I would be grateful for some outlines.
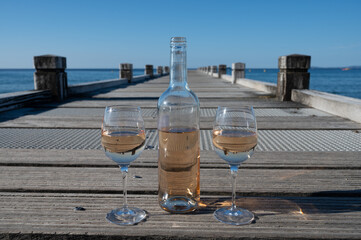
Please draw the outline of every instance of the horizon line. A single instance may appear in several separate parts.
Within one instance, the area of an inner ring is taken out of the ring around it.
[[[75,67],[73,68],[66,68],[65,71],[66,69],[73,70],[82,70],[86,69],[88,70],[92,69],[97,70],[107,69],[112,70],[120,70],[119,68],[103,67]],[[310,69],[315,68],[325,68],[329,69],[334,68],[361,68],[361,65],[355,65],[353,66],[345,66],[329,67],[311,66]],[[35,68],[13,68],[9,67],[11,68],[0,68],[0,70],[35,70]],[[277,67],[247,67],[244,69],[280,69]],[[189,67],[186,69],[198,69],[198,67]],[[144,68],[132,68],[135,69],[146,69]],[[228,66],[227,66],[228,69],[232,67]],[[156,67],[154,67],[154,70],[156,70]]]

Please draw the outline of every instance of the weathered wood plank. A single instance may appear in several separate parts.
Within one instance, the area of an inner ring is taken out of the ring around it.
[[[293,89],[292,92],[292,100],[295,101],[300,102],[335,115],[350,119],[357,122],[361,123],[361,99],[356,98],[352,98],[330,93],[322,92],[314,90],[302,89]]]
[[[293,117],[285,117],[281,116],[277,117],[257,117],[257,128],[261,130],[298,130],[317,130],[339,130],[343,129],[356,130],[361,129],[361,124],[354,122],[348,120],[337,116],[309,116],[305,117],[301,116]],[[213,117],[202,117],[201,120],[201,129],[212,129],[213,125],[214,119]]]
[[[176,215],[167,214],[160,209],[157,203],[157,151],[146,150],[132,165],[129,176],[130,203],[145,209],[149,212],[149,219],[139,225],[125,228],[107,223],[104,219],[104,214],[121,203],[121,175],[115,164],[105,157],[101,150],[52,150],[0,149],[0,237],[7,237],[7,233],[25,233],[19,237],[32,237],[31,233],[48,234],[53,238],[55,232],[64,234],[60,238],[77,235],[102,235],[118,237],[191,238],[295,238],[299,239],[322,238],[361,238],[361,195],[360,184],[361,164],[358,152],[258,152],[248,161],[243,164],[239,174],[237,191],[238,195],[249,196],[237,199],[240,205],[253,211],[258,216],[255,224],[239,227],[224,225],[213,219],[212,214],[216,207],[230,204],[230,180],[228,167],[213,151],[201,151],[201,182],[202,204],[198,214]],[[106,92],[102,90],[67,100],[62,103],[49,103],[7,114],[0,114],[0,127],[59,128],[90,128],[99,129],[101,124],[102,111],[106,105],[120,104],[141,106],[156,109],[158,96],[168,87],[169,76],[129,85]],[[302,104],[291,102],[278,102],[268,94],[260,93],[244,87],[190,71],[189,78],[190,88],[197,93],[200,98],[201,107],[216,107],[220,105],[240,104],[252,105],[256,108],[278,108],[287,111],[291,108],[306,108]],[[257,116],[259,129],[348,129],[357,130],[361,129],[360,125],[339,117],[310,114],[306,116],[278,117]],[[201,123],[202,129],[210,129],[214,118],[202,116]],[[144,117],[148,128],[156,128],[156,117]],[[72,210],[76,206],[86,207],[86,211],[76,212]],[[54,107],[61,110],[48,110]],[[81,113],[87,110],[88,114]],[[74,116],[71,111],[77,112]]]
[[[134,92],[153,93],[157,93],[161,94],[167,89],[168,85],[163,85],[159,86],[152,84],[141,84],[143,85],[129,86],[113,90],[112,93],[117,93]],[[212,86],[213,85],[204,87],[204,84],[199,84],[196,86],[192,86],[192,91],[196,93],[199,92],[207,92],[212,93],[219,92],[219,89],[220,85]],[[222,92],[227,93],[252,92],[251,91],[253,90],[248,89],[233,87],[227,87],[223,86],[222,88]]]
[[[3,121],[29,115],[38,116],[56,116],[61,117],[65,116],[88,117],[102,117],[104,113],[104,108],[61,108],[63,107],[55,108],[50,108],[28,107],[25,108],[9,111],[5,113],[0,113],[0,120]],[[323,116],[333,116],[327,113],[310,108],[255,108],[256,117],[288,117],[311,117],[313,118]],[[201,117],[214,117],[216,113],[217,108],[201,108]],[[157,116],[157,108],[144,108],[143,106],[142,110],[143,116]]]
[[[13,109],[19,108],[31,103],[34,104],[38,104],[42,102],[48,102],[52,100],[51,92],[47,90],[34,90],[30,91],[26,91],[7,93],[0,94],[0,112],[4,112]]]
[[[16,236],[40,234],[52,234],[51,238],[58,238],[63,239],[67,236],[88,237],[102,235],[124,237],[144,237],[156,239],[172,238],[176,236],[187,239],[202,238],[242,238],[265,239],[275,238],[320,239],[330,239],[337,238],[358,239],[361,234],[360,224],[361,220],[361,200],[357,198],[273,198],[267,197],[257,198],[251,197],[238,199],[237,204],[254,212],[257,218],[253,224],[242,226],[236,226],[221,224],[213,218],[212,214],[217,207],[230,204],[230,197],[221,197],[211,196],[202,198],[203,204],[197,214],[169,214],[161,210],[157,202],[157,195],[129,195],[129,204],[145,209],[148,213],[147,220],[135,226],[127,227],[122,227],[109,223],[105,219],[106,213],[121,204],[121,195],[113,194],[82,194],[0,193],[0,236],[6,238],[7,233],[22,233]],[[73,211],[75,206],[82,206],[86,211]]]
[[[195,91],[199,98],[208,97],[224,97],[224,92],[230,92],[234,94],[225,96],[229,98],[232,97],[249,97],[268,96],[272,95],[268,93],[237,85],[232,85],[222,81],[217,80],[215,81],[210,78],[195,78],[191,77],[189,83],[193,91]],[[151,97],[155,97],[157,98],[165,91],[169,84],[169,77],[165,76],[157,79],[150,80],[141,84],[129,85],[121,86],[120,88],[110,91],[106,93],[100,93],[98,94],[90,93],[93,98],[102,98],[125,97],[144,97],[142,96]],[[220,93],[218,91],[220,87],[225,90]],[[203,89],[206,84],[207,89]]]
[[[86,98],[70,99],[60,104],[58,103],[49,103],[38,105],[32,105],[32,107],[50,108],[57,107],[64,107],[87,108],[104,108],[109,105],[132,105],[144,107],[157,107],[157,98],[148,99],[144,96],[142,99],[136,98],[123,98],[100,99]],[[221,105],[238,103],[244,105],[250,105],[254,107],[263,108],[301,108],[306,106],[299,103],[289,102],[279,102],[272,99],[249,99],[245,98],[233,99],[221,98],[217,99],[211,98],[200,99],[200,106],[206,108],[211,107],[215,108]]]
[[[278,130],[276,129],[285,130],[295,129],[302,130],[314,129],[327,130],[342,130],[340,129],[349,130],[356,130],[361,129],[361,124],[357,123],[335,116],[325,116],[303,117],[300,116],[296,117],[257,117],[257,127],[261,130]],[[96,129],[100,128],[102,120],[102,116],[72,116],[68,115],[64,116],[53,116],[43,115],[27,115],[18,117],[14,119],[10,116],[4,116],[0,117],[0,127],[13,128],[68,128],[91,129]],[[201,129],[212,129],[214,118],[212,117],[201,117]],[[145,127],[149,129],[157,129],[157,121],[156,117],[144,117]]]
[[[242,164],[242,168],[294,169],[361,169],[360,152],[256,152],[251,159]],[[73,167],[117,167],[114,163],[106,157],[102,150],[75,150],[65,149],[61,150],[53,149],[0,149],[0,165],[19,166],[56,166],[60,167],[64,166]],[[219,158],[215,152],[211,151],[201,151],[201,168],[223,168],[228,169],[226,162]],[[149,167],[153,168],[157,167],[158,152],[155,150],[145,150],[137,160],[131,164],[135,167]]]
[[[106,88],[111,88],[118,87],[123,85],[127,85],[128,80],[126,79],[111,79],[107,80],[98,81],[83,83],[69,86],[68,89],[68,94],[69,96],[82,94],[98,90],[102,90]]]
[[[145,97],[154,98],[158,99],[160,96],[162,92],[147,92],[129,91],[131,92],[125,91],[114,91],[107,93],[103,94],[99,94],[92,97],[95,99],[100,98],[138,98]],[[226,93],[227,97],[232,98],[249,98],[263,96],[269,96],[269,94],[264,92],[256,91],[240,91],[238,92],[228,92]],[[196,92],[198,98],[202,99],[203,98],[224,98],[225,94],[222,90],[222,92],[218,91],[213,91],[215,92]]]
[[[238,190],[242,195],[265,196],[265,195],[280,196],[327,196],[342,195],[361,196],[361,191],[359,188],[361,169],[349,170],[289,169],[241,169],[239,179],[240,186]],[[24,167],[2,166],[0,169],[0,191],[20,191],[43,192],[82,192],[86,193],[91,192],[97,193],[120,192],[121,175],[119,169],[115,168],[99,168],[95,167],[91,168],[53,167]],[[230,178],[228,169],[210,169],[201,169],[201,192],[208,194],[226,194],[230,192]],[[138,168],[132,167],[129,172],[129,190],[133,192],[156,194],[158,186],[157,173],[158,168]],[[136,178],[133,176],[141,176]]]

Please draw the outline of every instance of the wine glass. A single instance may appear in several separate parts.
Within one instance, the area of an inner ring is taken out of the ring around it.
[[[107,220],[115,224],[122,225],[133,225],[143,220],[146,216],[146,212],[141,209],[133,207],[128,207],[127,200],[127,176],[129,164],[139,156],[143,150],[145,145],[145,129],[140,107],[120,106],[107,106],[105,110],[101,134],[101,142],[107,157],[111,159],[119,165],[122,174],[123,182],[123,205],[121,208],[117,208],[108,213],[106,217]]]
[[[232,178],[232,203],[231,207],[226,207],[218,209],[214,213],[215,218],[221,222],[233,225],[242,225],[251,223],[254,219],[254,214],[247,210],[237,207],[235,201],[236,195],[235,193],[237,172],[240,164],[251,157],[257,144],[257,131],[256,120],[253,108],[254,107],[243,106],[239,107],[218,107],[213,128],[213,144],[218,155],[229,164]]]

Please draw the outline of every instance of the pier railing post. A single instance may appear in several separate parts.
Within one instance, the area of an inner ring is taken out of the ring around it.
[[[170,71],[168,66],[164,66],[164,72],[165,74],[169,74],[169,70]]]
[[[282,101],[290,101],[291,99],[292,89],[309,89],[310,74],[308,70],[310,66],[311,57],[306,55],[292,54],[293,55],[281,56],[279,57],[278,62],[279,70],[278,74],[277,87],[277,98]]]
[[[64,57],[52,55],[43,55],[39,56],[34,56],[34,66],[36,70],[34,74],[34,90],[51,90],[52,94],[55,99],[59,101],[64,100],[67,96],[67,90],[68,86],[67,81],[67,73],[65,72],[66,66],[66,58]]]
[[[145,75],[149,75],[152,79],[154,71],[153,69],[153,65],[145,65]]]
[[[131,83],[133,76],[133,64],[127,63],[124,63],[120,64],[120,78],[124,78],[128,79],[128,83]]]
[[[157,72],[159,75],[163,75],[163,67],[162,66],[158,66],[157,68]]]
[[[236,83],[238,78],[245,78],[245,63],[238,62],[236,63],[232,63],[232,83],[234,84]]]
[[[213,65],[215,66],[211,66],[211,75],[213,76],[214,73],[217,73],[217,66]]]
[[[226,74],[226,70],[227,66],[223,64],[220,64],[218,67],[218,78],[221,78],[222,74]]]

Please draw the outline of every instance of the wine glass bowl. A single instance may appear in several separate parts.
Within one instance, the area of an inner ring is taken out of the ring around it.
[[[215,211],[214,215],[216,219],[224,223],[235,225],[241,225],[251,223],[254,219],[254,215],[250,211],[243,209],[237,207],[235,203],[235,193],[237,172],[240,164],[248,159],[253,155],[257,142],[257,125],[253,107],[218,107],[213,127],[213,145],[218,156],[219,156],[229,164],[231,170],[232,180],[232,206],[230,207],[221,208]]]
[[[123,184],[123,206],[113,210],[107,214],[106,219],[114,224],[123,225],[133,225],[143,220],[146,216],[146,212],[141,209],[133,207],[128,207],[127,200],[127,175],[129,164],[139,157],[139,156],[144,149],[146,136],[145,135],[144,122],[141,113],[140,107],[120,106],[107,106],[105,110],[101,134],[101,142],[105,152],[106,156],[118,164],[122,172]]]

